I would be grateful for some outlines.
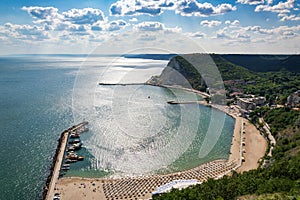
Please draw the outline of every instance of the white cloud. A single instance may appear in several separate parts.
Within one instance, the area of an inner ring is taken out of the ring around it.
[[[100,22],[106,22],[107,20],[104,15],[102,11],[98,9],[89,8],[77,9],[73,9],[60,13],[59,13],[57,8],[51,7],[40,7],[34,6],[36,7],[24,7],[21,9],[27,11],[27,13],[35,19],[34,23],[39,24],[45,24],[47,25],[47,29],[52,30],[64,30],[69,29],[72,24],[83,25],[91,25],[96,24]]]
[[[294,8],[294,6],[295,0],[288,0],[285,2],[281,2],[281,1],[277,4],[272,6],[268,5],[260,5],[256,6],[255,11],[256,12],[260,12],[265,11],[281,13],[286,13],[290,12],[290,10]]]
[[[121,16],[128,15],[138,15],[145,14],[152,15],[152,16],[161,14],[165,9],[171,9],[174,5],[174,0],[157,0],[153,1],[145,0],[118,0],[117,2],[112,4],[110,7],[110,14],[113,15]]]
[[[153,32],[162,31],[167,34],[170,33],[178,33],[182,31],[181,28],[176,27],[174,28],[167,28],[163,23],[157,22],[144,22],[134,25],[133,29],[136,31],[143,32]]]
[[[196,32],[192,33],[187,33],[185,34],[189,37],[202,38],[206,37],[206,34],[201,32]]]
[[[159,22],[143,22],[141,23],[140,23],[134,26],[134,30],[135,29],[139,31],[160,31],[164,29],[164,24],[163,24]]]
[[[55,18],[53,17],[58,18],[59,15],[60,17],[60,14],[58,14],[58,9],[53,7],[44,7],[32,6],[28,7],[24,6],[23,5],[22,10],[27,11],[27,13],[35,19],[48,20]]]
[[[138,40],[143,41],[154,41],[158,38],[154,35],[150,34],[141,34],[140,36],[139,34]]]
[[[206,27],[213,27],[221,25],[223,23],[220,21],[215,20],[207,21],[209,20],[204,20],[200,22],[200,25]]]
[[[132,18],[128,20],[131,22],[137,22],[139,20],[136,18]]]
[[[4,28],[5,28],[6,32],[0,35],[1,38],[8,36],[8,41],[16,41],[16,40],[25,42],[46,41],[50,43],[55,43],[68,44],[72,43],[88,45],[91,42],[97,42],[102,41],[112,35],[113,32],[117,33],[130,24],[122,20],[109,21],[102,11],[98,9],[89,8],[77,9],[71,9],[60,13],[57,8],[51,7],[44,7],[32,6],[30,7],[22,7],[22,10],[26,11],[33,19],[34,25],[20,25],[7,23]]]
[[[42,27],[27,25],[20,25],[16,24],[6,23],[4,26],[7,31],[8,36],[17,39],[22,40],[35,41],[39,41],[50,38],[49,33],[42,28]]]
[[[249,31],[256,32],[254,33],[267,34],[271,34],[275,33],[273,31],[273,29],[264,29],[259,26],[247,26],[249,27],[245,27],[244,30]]]
[[[175,12],[178,14],[180,14],[183,16],[199,16],[203,17],[213,15],[218,15],[227,13],[236,10],[236,7],[226,3],[217,5],[218,6],[214,6],[210,3],[204,2],[206,3],[200,3],[195,0],[181,0],[176,3],[176,8]]]
[[[59,13],[57,8],[51,7],[24,7],[21,9],[26,11],[35,19],[34,23],[43,25],[44,29],[50,31],[68,31],[63,34],[68,33],[72,35],[93,35],[93,31],[104,31],[108,32],[120,30],[124,28],[128,25],[125,21],[121,20],[111,21],[109,22],[102,11],[98,9],[91,8],[75,9],[71,9],[61,13]]]
[[[235,20],[231,22],[230,20],[226,20],[225,23],[226,25],[237,26],[241,23],[240,22],[239,20]]]
[[[153,16],[162,14],[166,10],[174,10],[176,14],[180,14],[183,16],[206,16],[224,14],[236,10],[236,7],[226,3],[221,4],[214,6],[210,3],[207,2],[201,3],[195,0],[157,0],[153,1],[145,0],[118,0],[117,2],[112,4],[110,8],[110,14],[119,16],[130,15],[140,15],[145,14]]]
[[[291,38],[296,36],[297,34],[295,32],[291,31],[285,31],[280,34],[285,38]]]
[[[228,38],[228,39],[232,37],[228,34],[227,30],[229,29],[226,27],[222,29],[220,29],[217,31],[216,32],[216,38],[220,38],[218,39],[222,38],[220,39]]]
[[[235,26],[238,26],[240,23],[240,21],[238,20],[234,20],[231,24]]]
[[[71,24],[68,28],[67,31],[69,31],[69,34],[72,35],[76,35],[81,36],[90,35],[91,33],[90,29],[91,30],[90,26],[86,25]]]
[[[280,26],[272,28],[264,28],[260,26],[249,26],[245,27],[237,26],[230,26],[222,28],[216,31],[215,35],[210,38],[214,39],[224,45],[231,46],[239,45],[242,43],[247,45],[245,46],[252,46],[253,42],[255,44],[267,45],[265,47],[267,47],[273,44],[277,46],[284,45],[288,42],[297,41],[300,35],[300,25],[295,26]],[[232,24],[228,21],[224,23],[228,24],[226,25]],[[261,45],[258,49],[265,48]]]
[[[235,38],[246,38],[244,39],[250,38],[250,35],[245,33],[237,33],[235,36]]]
[[[253,5],[262,4],[264,3],[264,0],[237,0],[238,3],[245,4]]]
[[[281,18],[280,21],[288,21],[286,20],[293,21],[299,21],[300,20],[300,16],[293,15],[289,15],[285,13],[279,13],[278,16],[279,17]]]
[[[116,20],[118,21],[112,21],[105,25],[105,30],[110,31],[116,31],[120,30],[124,28],[128,25],[125,21],[121,20]]]
[[[64,17],[63,19],[64,21],[68,21],[74,24],[91,24],[95,23],[99,21],[104,21],[105,19],[104,15],[102,11],[98,9],[89,8],[86,8],[82,9],[72,9],[62,13],[63,17]]]
[[[244,27],[243,29],[246,31],[250,31],[261,34],[274,35],[274,38],[278,37],[276,36],[292,35],[291,33],[295,33],[293,35],[297,35],[296,33],[300,31],[300,25],[296,26],[281,26],[270,29],[266,29],[262,28],[259,26],[254,26]]]

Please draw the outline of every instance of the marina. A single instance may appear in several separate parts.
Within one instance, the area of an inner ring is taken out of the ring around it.
[[[66,199],[93,199],[91,198],[107,199],[111,200],[116,199],[151,199],[152,195],[158,193],[161,189],[161,187],[172,182],[188,182],[191,180],[197,180],[198,185],[199,184],[211,178],[219,178],[234,171],[241,166],[239,148],[241,144],[242,132],[241,126],[242,120],[237,118],[235,131],[234,132],[234,138],[237,139],[233,141],[232,151],[228,160],[217,160],[209,162],[192,169],[163,175],[148,175],[142,176],[115,178],[100,178],[90,179],[86,178],[66,177],[59,179],[54,192],[59,194]],[[75,154],[72,152],[67,152],[68,162],[73,162],[72,158]],[[64,164],[62,170],[68,170],[73,164]],[[88,192],[90,188],[93,192]]]
[[[62,132],[59,139],[56,151],[53,157],[50,172],[43,190],[42,199],[49,200],[54,199],[59,196],[55,191],[55,186],[59,178],[63,176],[64,172],[69,170],[71,167],[70,163],[80,161],[84,159],[84,157],[76,155],[75,151],[81,148],[82,144],[79,138],[81,133],[88,131],[87,124],[88,126],[88,122],[83,122],[70,128]],[[78,138],[74,140],[70,139],[72,134],[77,134]],[[73,149],[74,151],[69,151],[70,149]]]

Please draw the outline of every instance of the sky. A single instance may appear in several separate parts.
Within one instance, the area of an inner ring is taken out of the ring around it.
[[[78,0],[0,0],[0,55],[17,54],[41,54],[45,53],[82,54],[87,54],[95,52],[106,53],[122,53],[135,52],[142,49],[150,49],[154,52],[159,49],[163,52],[178,53],[246,53],[287,54],[300,54],[300,0],[217,0],[213,1],[203,0]]]

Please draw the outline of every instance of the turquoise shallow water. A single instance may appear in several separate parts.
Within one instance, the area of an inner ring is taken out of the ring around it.
[[[195,105],[177,106],[167,104],[166,100],[177,98],[190,98],[188,93],[180,91],[171,91],[161,88],[149,86],[122,86],[122,88],[108,88],[98,87],[94,92],[94,113],[87,113],[86,119],[90,121],[90,131],[82,135],[82,139],[86,148],[79,152],[86,157],[84,162],[74,164],[68,175],[88,176],[90,177],[108,175],[104,170],[114,173],[150,173],[154,170],[163,173],[191,168],[209,160],[228,157],[234,123],[234,119],[225,115],[225,122],[220,137],[216,138],[216,145],[205,158],[199,158],[199,149],[209,128],[208,124],[217,124],[224,115],[222,112],[216,111],[212,112],[211,108]],[[56,147],[58,138],[61,132],[78,121],[73,119],[72,97],[74,83],[78,69],[82,64],[82,58],[78,57],[48,56],[40,57],[0,57],[0,122],[1,130],[0,151],[1,155],[0,164],[0,199],[37,199],[40,194],[50,167],[51,159]],[[137,161],[141,161],[146,156],[153,159],[144,165],[130,165]],[[148,69],[153,61],[149,60],[142,65]],[[99,60],[92,60],[88,65],[99,65]],[[112,93],[120,98],[110,98]],[[162,67],[165,63],[156,63]],[[168,144],[178,144],[172,146],[168,148]],[[122,70],[122,67],[118,66],[118,70]],[[194,131],[195,135],[188,135]],[[117,115],[119,120],[115,121]],[[138,62],[133,65],[137,66]]]

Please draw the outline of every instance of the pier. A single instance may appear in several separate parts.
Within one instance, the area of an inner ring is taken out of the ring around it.
[[[172,101],[167,101],[168,104],[198,104],[207,105],[207,102],[205,101],[180,101],[170,100]]]
[[[148,85],[145,83],[98,83],[98,85],[109,86],[121,86],[136,85]]]
[[[55,192],[56,183],[58,182],[60,175],[61,169],[63,162],[66,149],[69,137],[70,134],[76,132],[76,133],[80,133],[85,131],[88,130],[86,126],[89,122],[83,122],[79,124],[74,126],[73,126],[67,130],[63,131],[60,136],[57,147],[56,151],[53,157],[51,166],[50,173],[46,181],[46,183],[43,190],[42,199],[48,200],[52,200],[54,198]]]

